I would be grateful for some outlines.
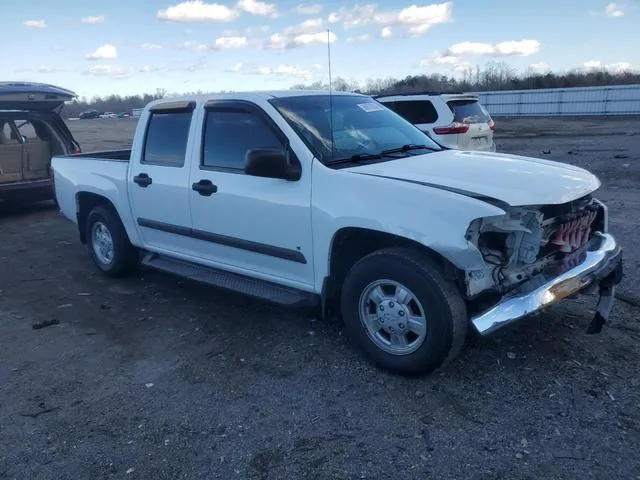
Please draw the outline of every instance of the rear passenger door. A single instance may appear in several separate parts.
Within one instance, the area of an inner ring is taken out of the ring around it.
[[[145,247],[159,253],[186,253],[189,249],[189,239],[183,235],[191,229],[188,182],[189,178],[189,162],[188,155],[191,139],[190,131],[193,127],[194,102],[174,102],[155,105],[149,112],[144,138],[135,140],[142,143],[133,145],[131,163],[129,170],[128,187],[130,194],[131,208]]]
[[[241,273],[287,285],[312,292],[313,276],[311,222],[311,165],[302,163],[302,177],[295,181],[246,175],[244,171],[245,155],[249,149],[267,147],[288,148],[287,138],[260,106],[249,102],[231,101],[213,101],[205,109],[201,136],[202,143],[198,161],[193,160],[190,185],[213,185],[215,190],[190,189],[193,235],[200,242],[199,255],[212,264]]]

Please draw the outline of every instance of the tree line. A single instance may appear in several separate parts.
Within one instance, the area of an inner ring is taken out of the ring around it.
[[[355,91],[372,95],[393,93],[407,93],[423,91],[431,91],[445,93],[464,91],[470,92],[477,91],[535,89],[640,84],[640,72],[624,71],[610,71],[605,69],[573,70],[565,73],[539,72],[532,69],[519,73],[503,62],[489,62],[485,66],[467,70],[458,78],[441,74],[419,75],[409,75],[402,79],[389,77],[385,78],[369,79],[362,83],[338,77],[332,80],[331,88],[337,91]],[[64,112],[67,117],[76,117],[84,110],[95,109],[101,112],[129,112],[133,109],[144,107],[148,102],[168,95],[165,89],[157,89],[155,93],[131,96],[110,95],[106,97],[80,98],[66,105]],[[316,81],[309,84],[294,84],[291,89],[309,89],[328,90],[329,86],[327,81]]]

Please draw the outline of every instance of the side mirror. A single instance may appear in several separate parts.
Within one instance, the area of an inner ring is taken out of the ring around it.
[[[288,150],[276,148],[255,148],[247,151],[245,158],[245,166],[244,170],[245,174],[254,176],[283,179],[290,181],[295,181],[300,179],[301,175],[301,169],[299,163],[291,161]]]
[[[21,137],[22,143],[27,143],[28,140],[26,136],[22,135]]]

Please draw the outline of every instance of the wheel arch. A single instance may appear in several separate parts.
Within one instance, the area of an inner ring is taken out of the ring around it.
[[[326,275],[323,282],[322,293],[322,313],[323,317],[331,315],[337,305],[338,297],[337,293],[341,290],[341,286],[347,273],[354,264],[362,258],[373,252],[384,248],[399,247],[408,248],[420,252],[436,264],[447,278],[454,280],[460,289],[460,282],[464,283],[464,272],[456,266],[449,260],[435,250],[417,241],[396,234],[363,227],[345,227],[338,230],[334,235],[331,242]]]
[[[104,206],[112,210],[119,217],[120,217],[116,207],[110,199],[102,195],[96,193],[85,191],[76,193],[77,219],[77,224],[79,236],[81,243],[85,244],[87,243],[86,232],[86,222],[90,212],[97,206]]]

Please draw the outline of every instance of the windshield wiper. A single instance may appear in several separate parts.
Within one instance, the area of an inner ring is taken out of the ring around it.
[[[394,154],[406,153],[413,150],[424,149],[435,150],[425,145],[406,144],[401,147],[384,150],[378,153],[366,154],[367,153],[353,155],[349,157],[336,159],[326,163],[328,164],[351,163],[357,163],[362,161],[380,159],[386,156],[390,156],[394,157]]]
[[[434,149],[426,145],[407,144],[400,147],[392,149],[385,150],[381,152],[384,155],[396,153],[403,153],[408,152],[413,150],[424,149],[435,151]]]
[[[380,159],[385,156],[390,155],[394,153],[403,153],[401,152],[390,152],[386,153],[381,151],[380,153],[366,154],[367,153],[359,154],[355,154],[349,157],[335,159],[328,162],[327,161],[327,165],[330,165],[344,163],[358,163],[362,161]]]

